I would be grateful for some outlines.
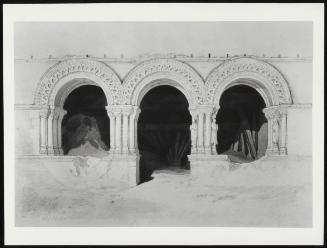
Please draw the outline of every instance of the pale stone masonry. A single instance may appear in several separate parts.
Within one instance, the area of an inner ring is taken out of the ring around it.
[[[226,166],[226,155],[217,155],[216,148],[218,127],[215,120],[219,107],[219,100],[224,91],[233,86],[242,84],[254,88],[264,100],[266,107],[263,111],[268,121],[268,139],[267,156],[287,156],[292,155],[311,156],[312,143],[311,145],[312,62],[311,58],[273,58],[242,56],[227,58],[173,58],[159,57],[140,61],[136,60],[75,57],[24,60],[15,59],[15,67],[16,157],[59,157],[63,156],[61,144],[61,122],[66,113],[63,107],[65,100],[73,90],[83,85],[95,85],[101,87],[106,97],[108,104],[106,108],[110,123],[110,149],[108,153],[113,167],[120,166],[117,177],[128,181],[132,187],[139,182],[138,162],[139,156],[137,145],[137,123],[140,112],[140,102],[148,91],[159,85],[168,85],[179,89],[185,96],[189,104],[189,110],[192,118],[191,133],[191,153],[189,157],[192,175],[199,176],[205,171],[209,173],[208,167]]]

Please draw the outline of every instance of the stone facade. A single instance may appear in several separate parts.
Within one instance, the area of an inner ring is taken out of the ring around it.
[[[51,156],[55,159],[63,154],[61,146],[61,122],[66,112],[63,108],[66,98],[73,90],[82,85],[92,84],[101,87],[107,99],[107,112],[110,119],[110,149],[108,155],[115,166],[122,166],[120,171],[131,186],[136,185],[139,181],[138,163],[139,159],[137,144],[137,123],[140,112],[140,103],[144,95],[151,89],[160,85],[169,85],[177,88],[184,94],[189,104],[189,110],[192,117],[191,134],[191,153],[189,157],[192,174],[198,177],[211,171],[207,167],[226,167],[227,156],[217,155],[216,148],[218,127],[215,120],[219,107],[220,97],[225,90],[235,85],[244,84],[256,89],[265,101],[266,107],[264,111],[268,121],[268,143],[266,156],[311,155],[311,121],[311,95],[312,79],[308,81],[312,75],[312,59],[294,58],[260,58],[247,56],[221,59],[171,58],[156,58],[143,61],[107,60],[95,58],[69,58],[27,61],[17,59],[15,64],[16,106],[16,156]],[[24,96],[20,90],[28,89],[33,92],[33,100],[27,92]],[[302,123],[297,126],[297,121]],[[120,76],[116,71],[120,70]]]

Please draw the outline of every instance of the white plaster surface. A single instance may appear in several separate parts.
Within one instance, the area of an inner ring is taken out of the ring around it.
[[[290,88],[293,103],[312,103],[312,62],[309,60],[297,61],[275,61],[271,64],[277,67],[286,79]]]
[[[27,155],[38,154],[40,149],[39,140],[40,139],[39,134],[39,111],[37,110],[16,109],[15,112],[15,155]]]
[[[288,117],[287,126],[288,130],[287,137],[288,154],[293,155],[295,154],[300,155],[312,155],[312,119],[311,108],[289,108],[288,111]]]

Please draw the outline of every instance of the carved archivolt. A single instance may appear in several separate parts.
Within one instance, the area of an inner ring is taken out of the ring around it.
[[[238,78],[241,79],[244,77],[249,80],[254,79],[258,79],[265,85],[269,92],[272,98],[272,104],[276,105],[283,104],[289,104],[292,102],[289,88],[287,83],[285,79],[281,73],[274,67],[266,62],[262,61],[252,58],[235,58],[237,59],[232,59],[225,62],[220,65],[211,72],[207,78],[205,83],[206,87],[206,97],[207,103],[215,104],[213,103],[216,99],[216,95],[223,93],[216,89],[224,90],[227,85]]]
[[[110,91],[113,103],[118,103],[120,100],[121,83],[119,78],[115,72],[109,67],[105,64],[101,62],[88,59],[70,59],[59,63],[50,68],[41,79],[37,87],[34,102],[37,105],[47,105],[49,100],[50,95],[53,89],[58,82],[62,79],[69,75],[82,73],[85,75],[92,75],[93,79],[95,76],[101,83],[107,87],[104,91],[109,93]]]
[[[130,104],[132,100],[134,94],[138,94],[138,87],[147,87],[141,83],[147,78],[151,78],[151,82],[147,82],[146,84],[150,83],[154,80],[158,79],[169,79],[175,81],[182,86],[182,87],[188,94],[191,97],[194,104],[203,104],[204,100],[204,84],[203,80],[199,74],[190,66],[180,61],[172,59],[152,59],[144,62],[136,66],[126,77],[123,83],[123,87],[122,104]]]

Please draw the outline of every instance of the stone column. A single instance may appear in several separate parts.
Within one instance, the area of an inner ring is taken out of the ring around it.
[[[280,110],[280,117],[281,121],[280,132],[280,154],[282,155],[286,155],[287,153],[287,146],[286,142],[287,134],[287,109],[285,108],[281,109]]]
[[[122,112],[123,120],[123,126],[122,133],[123,131],[122,138],[122,153],[124,154],[128,154],[128,139],[129,135],[128,134],[129,130],[128,125],[130,112],[131,111],[126,109]]]
[[[216,155],[217,153],[217,148],[216,148],[218,141],[217,142],[218,125],[216,123],[216,116],[218,112],[219,108],[214,108],[211,115],[211,145],[210,143],[211,149],[211,153],[212,155]]]
[[[269,154],[271,153],[272,149],[272,125],[271,120],[269,115],[266,115],[266,117],[268,121],[268,141],[266,153]]]
[[[273,106],[271,107],[266,108],[262,111],[265,113],[266,117],[268,120],[268,143],[266,155],[279,155],[280,153],[280,119],[279,106]]]
[[[54,143],[54,131],[53,126],[55,114],[55,108],[54,106],[50,106],[49,111],[48,119],[47,124],[47,136],[48,138],[47,151],[49,155],[53,155],[55,154]]]
[[[59,107],[55,107],[54,111],[53,122],[52,132],[53,138],[53,145],[54,153],[55,155],[59,155],[58,144],[58,132],[57,134],[58,128],[58,121],[60,113],[60,109]]]
[[[136,152],[136,136],[135,138],[137,131],[136,129],[137,125],[136,120],[140,111],[139,112],[139,108],[136,106],[134,106],[132,110],[132,112],[130,116],[129,123],[129,150],[130,154],[135,154]]]
[[[121,116],[122,118],[121,110],[115,110],[114,115],[115,113],[115,126],[116,130],[115,143],[115,153],[120,154],[122,150],[121,143],[121,133],[122,129]]]
[[[140,108],[139,107],[135,107],[136,111],[135,110],[134,123],[134,141],[135,153],[138,154],[138,129],[137,131],[138,123],[138,119],[141,112]]]
[[[62,124],[62,120],[66,114],[67,112],[67,111],[61,108],[59,108],[58,111],[59,111],[59,115],[57,125],[57,138],[58,144],[57,148],[58,152],[59,155],[63,155],[62,144],[62,135],[61,130]]]
[[[47,154],[47,119],[49,114],[49,110],[46,106],[46,108],[41,109],[39,113],[40,121],[40,154]]]
[[[211,110],[206,110],[204,115],[205,117],[205,143],[204,148],[205,154],[211,154],[211,150],[210,146],[211,142],[211,114],[212,110],[210,109]]]
[[[197,128],[198,118],[197,112],[194,110],[189,110],[192,118],[192,123],[190,127],[191,137],[191,154],[196,154],[197,152],[197,142],[198,132]]]
[[[197,145],[198,153],[203,153],[204,151],[204,136],[203,138],[204,132],[203,124],[204,120],[204,114],[203,112],[199,112],[198,115],[198,143]]]
[[[110,151],[108,152],[113,153],[114,153],[115,149],[115,116],[112,110],[108,105],[107,108],[106,106],[108,116],[110,120]]]

